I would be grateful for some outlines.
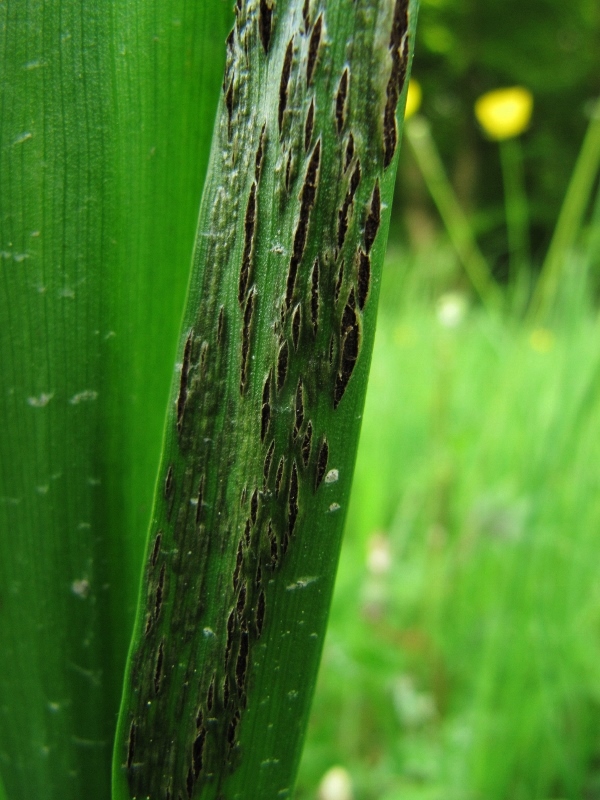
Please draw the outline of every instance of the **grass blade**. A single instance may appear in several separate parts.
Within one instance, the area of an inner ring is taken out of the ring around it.
[[[0,440],[0,745],[4,785],[10,797],[106,800],[110,791],[110,754],[126,653],[135,607],[137,579],[157,461],[174,347],[189,267],[189,253],[222,71],[222,54],[214,49],[230,17],[221,0],[205,1],[195,9],[183,1],[93,5],[64,0],[49,4],[0,3],[0,415],[4,429]]]
[[[359,0],[352,2],[246,0],[237,4],[237,22],[229,38],[223,95],[202,205],[192,276],[179,353],[179,373],[173,385],[138,614],[115,750],[114,798],[290,797],[319,659],[351,481],[375,324],[376,304],[393,187],[398,139],[396,106],[403,108],[417,3]]]

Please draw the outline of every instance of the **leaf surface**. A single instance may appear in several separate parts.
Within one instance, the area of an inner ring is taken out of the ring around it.
[[[93,800],[110,796],[110,758],[125,659],[133,620],[141,560],[161,442],[163,422],[201,192],[223,65],[222,40],[231,22],[230,8],[221,0],[84,3],[62,0],[8,3],[0,0],[0,483],[0,769],[9,798]]]
[[[139,607],[115,751],[114,798],[285,798],[291,794],[321,650],[353,469],[373,339],[381,265],[386,241],[399,138],[396,110],[403,110],[417,5],[399,0],[248,0],[236,3],[237,20],[229,39],[222,99],[201,209],[191,283],[178,354]]]

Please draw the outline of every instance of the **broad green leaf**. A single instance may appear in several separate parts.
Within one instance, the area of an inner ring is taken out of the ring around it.
[[[230,4],[215,0],[191,4],[181,0],[125,0],[87,4],[72,0],[0,2],[0,474],[0,770],[9,799],[93,800],[110,796],[110,758],[125,659],[133,618],[141,563],[196,221],[223,66],[222,41],[231,22]]]
[[[403,110],[417,5],[403,0],[239,0],[236,24],[228,40],[223,96],[201,208],[191,282],[171,396],[139,608],[115,750],[114,799],[239,798],[285,798],[291,794],[320,655],[351,482],[375,326],[376,305],[393,189],[399,132],[395,109]]]

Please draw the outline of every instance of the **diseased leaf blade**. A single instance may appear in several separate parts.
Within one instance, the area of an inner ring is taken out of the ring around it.
[[[115,751],[114,799],[290,797],[321,649],[351,481],[374,331],[379,278],[388,226],[399,133],[396,111],[407,84],[417,3],[363,0],[246,0],[236,5],[237,22],[229,38],[222,100],[200,214],[192,277],[172,394],[140,600]]]

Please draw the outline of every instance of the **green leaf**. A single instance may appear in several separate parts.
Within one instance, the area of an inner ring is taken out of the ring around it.
[[[403,108],[417,5],[400,0],[248,0],[237,4],[237,21],[228,43],[223,93],[201,209],[191,283],[173,386],[137,618],[115,751],[114,798],[284,798],[291,794],[320,655],[351,482],[375,326],[376,305],[393,189],[399,130],[395,107]]]
[[[189,260],[223,66],[222,41],[232,17],[223,0],[83,4],[70,0],[8,4],[0,0],[0,383],[0,770],[10,798],[94,800],[109,797],[112,739],[135,603],[177,334],[189,270]]]

